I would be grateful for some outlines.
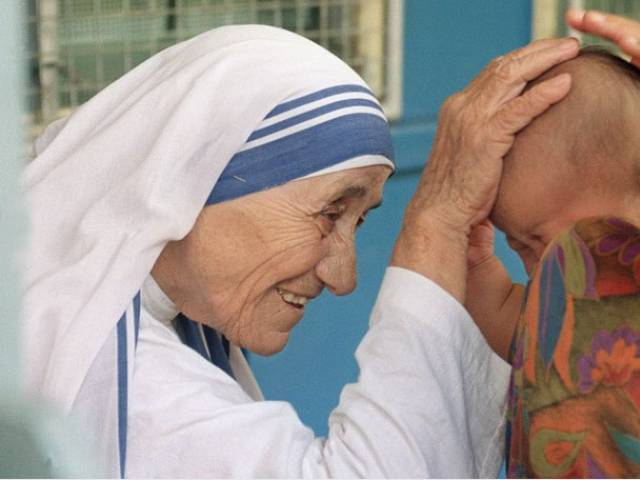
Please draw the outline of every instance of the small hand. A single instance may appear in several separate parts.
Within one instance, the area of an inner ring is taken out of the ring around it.
[[[484,263],[490,259],[494,258],[494,229],[492,223],[486,219],[473,227],[469,236],[467,255],[467,264],[469,271]]]
[[[621,50],[631,57],[631,62],[640,68],[640,22],[629,19],[621,16],[595,11],[583,11],[572,9],[567,11],[565,18],[568,24],[573,28],[579,31],[611,40],[617,44]]]

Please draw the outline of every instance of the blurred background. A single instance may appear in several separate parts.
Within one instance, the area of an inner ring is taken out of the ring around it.
[[[351,64],[377,93],[391,121],[397,159],[397,172],[386,185],[384,206],[370,216],[358,235],[359,287],[349,298],[332,298],[327,294],[310,305],[303,321],[294,331],[287,349],[272,357],[249,356],[267,400],[289,400],[317,435],[326,435],[328,414],[337,403],[341,386],[356,379],[355,349],[366,329],[369,316],[406,205],[424,166],[437,125],[437,111],[445,98],[465,85],[489,60],[537,38],[567,35],[562,15],[568,6],[599,9],[640,19],[640,0],[302,0],[0,0],[2,12],[0,19],[0,120],[6,128],[0,129],[0,303],[0,395],[13,396],[18,373],[16,327],[19,317],[16,252],[24,242],[26,220],[16,186],[27,145],[49,122],[67,114],[125,72],[163,48],[216,26],[244,23],[263,23],[295,31],[321,44]],[[515,280],[527,281],[517,257],[508,248],[500,235],[496,247]],[[596,43],[593,38],[585,37],[584,43]],[[0,431],[3,416],[0,397]],[[0,451],[6,447],[0,437]]]

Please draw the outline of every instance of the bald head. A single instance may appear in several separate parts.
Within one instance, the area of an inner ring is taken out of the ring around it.
[[[572,170],[579,174],[579,178],[588,182],[587,186],[599,187],[602,180],[613,180],[617,171],[640,167],[640,69],[603,50],[586,48],[577,57],[553,68],[531,83],[527,88],[562,73],[569,73],[572,77],[572,88],[566,98],[552,107],[518,135],[512,149],[505,162],[506,174],[515,169],[549,168],[554,171]]]
[[[640,97],[640,70],[624,61],[602,50],[584,49],[579,56],[555,67],[531,83],[527,88],[562,73],[570,73],[573,84],[568,95],[535,120],[516,136],[513,147],[505,159],[502,179],[492,217],[497,226],[506,232],[531,258],[535,259],[547,243],[562,229],[587,216],[606,215],[628,216],[631,220],[640,221]]]

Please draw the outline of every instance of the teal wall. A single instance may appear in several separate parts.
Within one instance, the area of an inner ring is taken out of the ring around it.
[[[403,116],[392,126],[399,172],[386,185],[383,207],[371,214],[358,234],[358,288],[350,297],[336,298],[326,293],[308,306],[305,317],[292,333],[289,344],[281,354],[266,358],[252,355],[251,362],[267,399],[287,400],[293,404],[303,421],[319,435],[326,435],[328,414],[338,402],[340,390],[344,384],[355,381],[358,375],[353,353],[366,330],[368,319],[402,216],[403,209],[413,192],[433,139],[438,109],[444,99],[470,81],[491,58],[530,42],[531,0],[406,0],[404,11]],[[522,281],[526,278],[517,258],[508,248],[500,235],[496,249],[515,279]]]

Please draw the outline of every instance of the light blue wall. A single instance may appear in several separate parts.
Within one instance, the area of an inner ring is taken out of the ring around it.
[[[288,401],[292,403],[305,423],[319,435],[326,435],[328,414],[338,402],[340,390],[343,385],[356,379],[357,371],[353,354],[366,329],[368,319],[402,216],[403,209],[413,192],[433,138],[439,106],[447,96],[463,87],[491,58],[528,43],[530,38],[531,0],[406,0],[404,26],[404,96],[403,117],[392,126],[399,172],[387,183],[383,207],[370,215],[358,236],[358,264],[359,282],[357,290],[350,297],[336,298],[326,294],[310,304],[304,319],[291,335],[289,344],[282,353],[268,358],[252,355],[252,365],[267,399]],[[516,257],[508,250],[501,236],[496,247],[515,279],[523,281],[524,273]]]

